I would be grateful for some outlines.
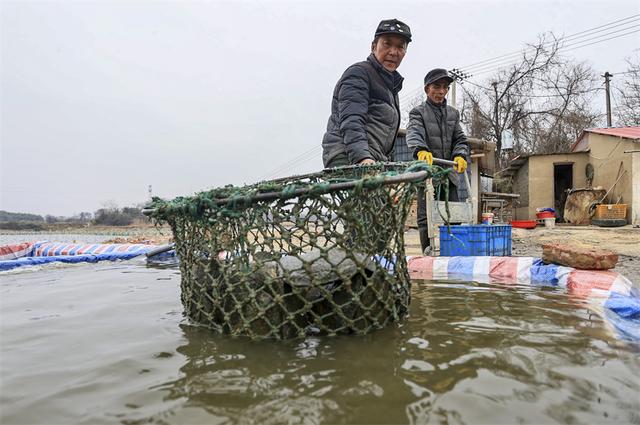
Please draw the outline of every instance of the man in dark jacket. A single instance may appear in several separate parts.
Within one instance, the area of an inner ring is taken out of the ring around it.
[[[349,67],[338,81],[334,90],[330,116],[322,143],[323,149],[323,162],[326,168],[352,164],[364,164],[391,160],[396,136],[400,122],[398,94],[402,87],[403,78],[396,70],[404,58],[408,44],[411,40],[411,32],[407,25],[396,19],[382,20],[376,30],[371,47],[371,53],[368,58]]]
[[[466,172],[469,149],[467,138],[460,125],[460,116],[458,111],[446,104],[446,95],[453,79],[445,69],[437,68],[428,72],[424,80],[424,84],[427,100],[422,104],[411,110],[406,139],[408,147],[413,150],[415,159],[425,161],[431,165],[434,157],[456,162],[456,173],[462,173]],[[418,202],[417,221],[422,250],[424,253],[429,245],[426,203],[424,189],[419,189],[418,194]],[[457,187],[462,180],[458,174],[450,173],[449,178],[449,201],[458,201]],[[445,191],[441,189],[441,200],[444,200]]]

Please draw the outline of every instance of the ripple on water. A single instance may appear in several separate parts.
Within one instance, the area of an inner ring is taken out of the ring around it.
[[[410,315],[404,322],[364,336],[324,338],[312,337],[289,341],[258,341],[215,335],[210,330],[189,324],[182,316],[179,275],[175,269],[147,268],[131,262],[46,268],[37,272],[2,275],[0,370],[0,422],[5,423],[343,423],[408,423],[449,422],[466,423],[602,423],[624,423],[638,421],[640,380],[638,348],[615,339],[600,316],[594,314],[583,301],[569,297],[562,290],[482,283],[414,282]]]

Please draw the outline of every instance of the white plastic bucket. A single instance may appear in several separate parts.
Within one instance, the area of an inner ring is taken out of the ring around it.
[[[555,218],[544,218],[544,223],[546,228],[551,228],[555,227]]]

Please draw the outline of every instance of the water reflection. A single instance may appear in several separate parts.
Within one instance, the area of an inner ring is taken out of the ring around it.
[[[337,402],[331,397],[336,371],[332,366],[335,360],[330,344],[323,344],[321,339],[315,338],[293,341],[253,341],[243,338],[231,338],[223,336],[214,336],[209,329],[190,325],[180,325],[187,342],[176,350],[186,357],[186,362],[180,369],[182,377],[165,385],[164,389],[168,390],[168,399],[185,399],[189,407],[200,408],[217,417],[224,417],[239,423],[310,423],[335,422],[342,413]],[[319,357],[323,359],[321,365],[315,362]]]
[[[634,421],[640,405],[637,398],[640,380],[638,359],[628,347],[621,347],[606,330],[601,319],[557,291],[478,284],[440,284],[417,282],[414,286],[410,318],[403,323],[365,336],[317,337],[288,341],[259,341],[215,335],[209,329],[181,324],[185,343],[176,350],[186,358],[178,378],[163,385],[167,402],[181,402],[180,410],[205,412],[211,418],[237,423],[416,423],[442,422],[473,423]]]
[[[426,390],[427,396],[408,405],[407,412],[412,422],[514,422],[524,420],[535,422],[572,422],[591,417],[601,419],[616,416],[625,423],[633,418],[633,410],[617,411],[617,398],[635,400],[635,406],[639,407],[637,398],[633,398],[639,389],[637,369],[633,380],[619,370],[599,368],[621,354],[614,349],[618,344],[606,330],[601,319],[561,293],[526,287],[493,286],[490,291],[478,290],[471,285],[462,286],[423,284],[420,293],[414,300],[420,311],[428,316],[428,324],[415,314],[409,319],[416,336],[428,340],[430,349],[417,349],[418,345],[407,346],[407,356],[436,366],[433,370],[425,371],[415,367],[404,369],[408,380]],[[622,355],[637,366],[637,359],[626,350]],[[577,372],[567,380],[566,369]],[[607,375],[607,385],[601,380]]]

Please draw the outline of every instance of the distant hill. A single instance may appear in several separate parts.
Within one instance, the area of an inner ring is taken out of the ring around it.
[[[39,215],[34,214],[22,213],[14,213],[6,211],[0,210],[0,222],[43,222],[45,221],[43,217]]]

